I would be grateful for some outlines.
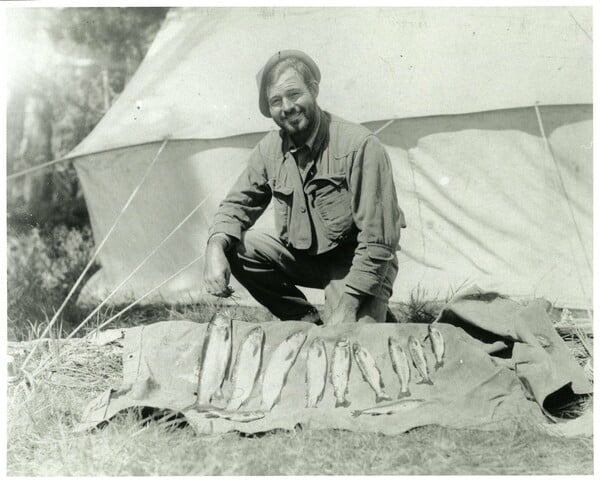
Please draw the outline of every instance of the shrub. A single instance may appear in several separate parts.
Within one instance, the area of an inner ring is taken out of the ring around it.
[[[93,239],[89,226],[82,229],[60,226],[45,232],[35,228],[25,233],[8,235],[7,293],[8,317],[8,338],[12,340],[26,340],[38,337],[64,300],[91,257],[93,246]],[[92,267],[62,312],[56,327],[67,329],[76,325],[82,312],[76,307],[75,302],[79,290],[97,268]]]

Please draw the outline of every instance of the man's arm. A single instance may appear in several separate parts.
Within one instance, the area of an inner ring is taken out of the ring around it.
[[[355,320],[362,301],[368,296],[381,296],[388,265],[393,258],[400,236],[400,229],[405,226],[403,214],[398,205],[389,157],[378,139],[371,135],[366,138],[349,168],[349,187],[352,194],[352,206],[354,222],[358,229],[357,239],[358,243],[346,284],[346,291],[332,317],[332,323],[352,319],[352,314]]]
[[[234,248],[242,233],[252,226],[264,211],[270,201],[271,195],[263,159],[260,150],[260,143],[253,151],[247,166],[221,204],[215,216],[214,222],[209,231],[209,236],[205,256],[204,281],[207,292],[214,295],[228,297],[232,292],[229,283],[231,272],[226,255],[227,251]]]

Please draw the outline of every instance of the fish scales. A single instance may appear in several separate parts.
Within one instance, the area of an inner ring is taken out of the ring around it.
[[[230,361],[232,346],[232,322],[231,318],[218,312],[208,323],[201,356],[201,364],[198,388],[198,405],[205,405],[209,404],[214,396],[219,393]]]
[[[430,339],[433,353],[436,361],[434,369],[436,370],[443,366],[443,359],[445,351],[445,342],[443,337],[440,331],[431,323],[428,328],[429,333],[428,335]]]
[[[402,346],[400,340],[394,337],[389,337],[388,342],[388,347],[393,369],[400,381],[400,392],[398,398],[410,396],[409,384],[411,375],[410,366],[407,355]]]
[[[326,384],[328,363],[326,350],[324,340],[315,337],[309,346],[307,355],[306,370],[306,389],[307,393],[306,402],[306,407],[311,408],[315,408],[321,400],[323,396]]]
[[[249,331],[240,344],[233,369],[232,382],[233,386],[232,395],[227,407],[228,410],[236,410],[250,398],[259,373],[262,361],[262,356],[265,338],[264,330],[260,327],[256,327]]]
[[[294,363],[303,344],[306,338],[306,334],[300,331],[290,335],[280,344],[276,347],[264,372],[262,388],[262,402],[261,407],[266,411],[270,411],[280,398],[281,392],[285,384],[288,373]]]
[[[385,391],[383,382],[379,368],[378,368],[374,359],[368,351],[357,343],[353,343],[353,354],[359,368],[364,378],[376,394],[376,402],[379,402],[392,399]]]
[[[337,341],[334,347],[330,372],[331,382],[333,386],[334,394],[336,400],[335,407],[347,407],[352,403],[347,399],[349,378],[351,367],[350,343],[348,338],[342,338]]]
[[[424,384],[434,385],[430,378],[426,359],[424,354],[422,345],[415,337],[411,335],[408,340],[408,347],[411,358],[415,367],[421,376],[422,380],[420,383],[426,383]]]

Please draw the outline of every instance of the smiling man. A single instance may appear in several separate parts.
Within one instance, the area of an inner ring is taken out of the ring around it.
[[[321,75],[318,66],[306,53],[287,49],[272,56],[258,74],[259,107],[262,114],[273,119],[281,130],[268,133],[253,150],[246,168],[218,209],[210,232],[206,251],[204,279],[207,292],[219,296],[230,296],[232,291],[228,284],[231,274],[263,305],[282,320],[301,320],[322,324],[320,315],[297,286],[324,289],[325,303],[323,318],[327,325],[351,322],[384,322],[391,317],[388,304],[398,267],[395,253],[404,223],[404,216],[398,205],[389,158],[378,138],[365,128],[321,110],[317,103]],[[250,229],[272,200],[274,204],[276,237]]]

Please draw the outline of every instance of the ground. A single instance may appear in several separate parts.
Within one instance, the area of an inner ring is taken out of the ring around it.
[[[121,377],[121,355],[118,345],[93,346],[77,339],[61,346],[51,341],[42,343],[32,360],[32,368],[45,367],[32,382],[9,385],[7,467],[9,476],[228,475],[307,475],[472,474],[593,474],[593,442],[591,437],[566,438],[552,436],[528,422],[515,420],[496,431],[458,430],[434,426],[422,427],[398,436],[389,436],[330,430],[273,431],[255,438],[234,434],[198,436],[179,420],[141,418],[134,412],[123,413],[104,428],[92,432],[74,433],[73,428],[79,422],[85,404],[105,389],[118,387]],[[9,351],[21,362],[35,342],[9,344]],[[131,316],[127,322],[134,325],[141,318],[149,319],[158,314],[146,310]],[[165,313],[173,318],[193,318],[198,313],[181,311]]]

